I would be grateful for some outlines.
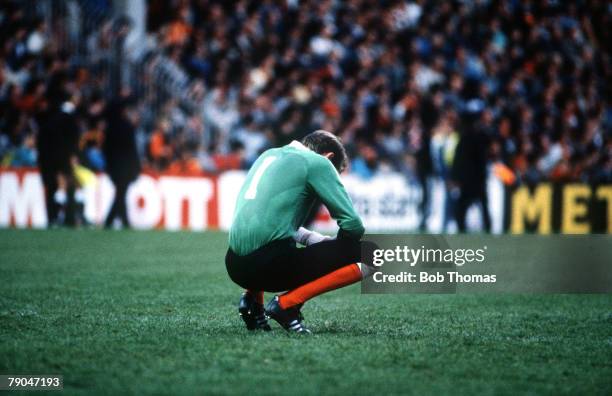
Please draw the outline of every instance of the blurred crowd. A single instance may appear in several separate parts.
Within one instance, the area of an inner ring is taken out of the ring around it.
[[[62,20],[56,26],[25,14],[18,3],[3,2],[0,23],[0,155],[3,166],[36,166],[39,162],[41,118],[53,105],[68,106],[77,127],[68,150],[73,160],[97,172],[110,167],[105,151],[105,137],[109,132],[108,107],[119,97],[134,110],[131,119],[138,158],[144,168],[171,173],[200,174],[247,168],[263,149],[288,143],[318,128],[333,131],[346,143],[351,161],[349,171],[364,178],[396,170],[423,184],[432,174],[462,188],[478,190],[490,164],[497,166],[498,174],[506,183],[556,181],[612,182],[612,71],[611,46],[612,6],[606,1],[444,1],[314,1],[280,0],[276,1],[150,0],[147,9],[147,34],[172,65],[189,75],[192,104],[186,105],[179,97],[165,96],[155,107],[123,85],[109,94],[107,84],[113,84],[61,46]],[[87,53],[103,59],[126,26],[109,23],[87,34]],[[63,86],[59,101],[57,84]]]

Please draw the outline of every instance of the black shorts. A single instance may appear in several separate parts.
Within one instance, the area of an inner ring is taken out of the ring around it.
[[[245,289],[261,291],[276,292],[290,290],[323,276],[349,264],[360,262],[362,242],[350,239],[328,240],[299,249],[293,239],[284,239],[272,242],[245,256],[239,256],[229,248],[225,260],[228,273],[232,280]]]

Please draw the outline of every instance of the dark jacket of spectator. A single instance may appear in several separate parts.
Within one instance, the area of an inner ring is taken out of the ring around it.
[[[478,129],[465,129],[461,135],[459,143],[457,145],[452,170],[451,177],[454,182],[458,184],[462,192],[468,195],[476,195],[485,187],[487,172],[487,160],[488,140],[486,134]]]
[[[37,143],[39,167],[45,191],[45,197],[48,220],[50,227],[58,223],[61,208],[65,208],[65,224],[71,226],[75,225],[76,206],[74,193],[76,187],[73,176],[72,158],[76,158],[78,151],[79,130],[75,107],[70,101],[61,101],[68,94],[60,94],[47,112],[40,116],[40,129]],[[57,201],[54,194],[62,187],[66,188],[67,198],[66,202]],[[60,174],[65,182],[65,187],[59,184]]]
[[[107,173],[115,184],[128,184],[137,178],[141,170],[141,166],[136,143],[135,128],[131,121],[127,118],[126,104],[119,101],[109,103],[106,114],[107,125],[103,149],[107,165]]]
[[[43,114],[40,118],[41,122],[37,145],[39,166],[44,169],[48,169],[56,172],[71,173],[71,157],[78,155],[79,129],[76,116],[70,102],[65,102],[64,104]]]

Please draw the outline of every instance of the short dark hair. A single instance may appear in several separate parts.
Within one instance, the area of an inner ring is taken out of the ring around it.
[[[330,152],[334,154],[330,160],[338,172],[342,172],[347,166],[348,161],[346,151],[342,143],[338,137],[330,132],[322,130],[318,130],[309,134],[302,139],[302,144],[313,151],[319,154],[322,154]]]

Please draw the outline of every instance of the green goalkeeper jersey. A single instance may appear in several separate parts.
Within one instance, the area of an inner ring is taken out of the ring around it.
[[[249,171],[238,196],[234,217],[229,236],[229,247],[238,255],[246,255],[275,240],[293,237],[297,229],[302,226],[309,213],[317,208],[319,203],[324,204],[340,228],[338,237],[360,238],[364,232],[362,222],[357,214],[336,170],[327,158],[310,150],[295,140],[287,146],[267,150],[258,158]]]

